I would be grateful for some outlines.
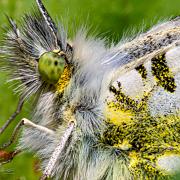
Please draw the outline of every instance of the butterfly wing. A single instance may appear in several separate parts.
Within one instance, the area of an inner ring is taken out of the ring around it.
[[[108,127],[103,136],[103,142],[111,146],[116,147],[127,153],[129,161],[128,167],[133,174],[137,177],[155,176],[156,174],[171,173],[178,170],[180,165],[180,137],[179,133],[180,125],[180,48],[179,44],[180,40],[180,19],[177,18],[167,22],[156,26],[149,31],[141,35],[130,42],[118,46],[113,58],[108,58],[104,63],[105,67],[107,65],[113,69],[111,76],[112,77],[107,98],[107,104],[105,110],[105,114],[107,118]]]

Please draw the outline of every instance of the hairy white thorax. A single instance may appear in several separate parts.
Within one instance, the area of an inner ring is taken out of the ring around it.
[[[2,52],[4,63],[11,76],[11,80],[18,80],[22,83],[16,88],[26,100],[34,94],[38,97],[31,120],[39,126],[44,126],[55,133],[50,133],[31,127],[25,127],[20,140],[18,148],[34,152],[42,161],[42,170],[47,170],[51,164],[54,166],[50,168],[51,176],[56,179],[79,180],[90,180],[111,179],[115,180],[124,179],[141,179],[163,177],[169,177],[178,170],[180,158],[180,137],[179,133],[180,123],[180,17],[176,18],[155,26],[148,31],[127,42],[120,42],[110,48],[106,44],[105,40],[95,37],[88,37],[85,31],[79,30],[69,44],[68,38],[63,28],[58,29],[40,1],[37,0],[39,10],[32,15],[26,15],[25,19],[19,27],[10,19],[10,29],[5,38],[5,43],[2,48]],[[50,61],[43,59],[43,54],[53,53],[66,63],[57,83],[51,83],[40,73],[39,60],[43,60],[42,68],[45,72],[47,68],[52,74],[48,74],[53,76],[55,64]],[[67,127],[72,121],[75,125],[66,137]],[[59,151],[57,147],[61,138],[64,140]],[[55,160],[51,163],[51,157],[56,155]]]

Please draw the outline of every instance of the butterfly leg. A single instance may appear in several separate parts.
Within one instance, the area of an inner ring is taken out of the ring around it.
[[[70,121],[67,128],[66,129],[63,135],[62,135],[60,140],[51,157],[49,161],[47,166],[46,167],[44,172],[43,175],[40,180],[45,180],[51,177],[52,172],[56,162],[59,156],[63,150],[69,138],[72,134],[73,131],[75,127],[75,123],[74,121]]]
[[[25,97],[21,96],[18,103],[17,108],[16,110],[6,122],[0,129],[0,134],[2,134],[5,130],[15,118],[16,118],[18,114],[20,114],[21,111],[24,103],[24,98]]]
[[[25,118],[23,118],[18,124],[15,128],[9,141],[1,146],[0,149],[4,149],[11,145],[16,139],[17,136],[22,126],[31,127],[39,130],[40,131],[45,132],[47,134],[53,135],[54,133],[55,132],[43,126],[38,125]]]

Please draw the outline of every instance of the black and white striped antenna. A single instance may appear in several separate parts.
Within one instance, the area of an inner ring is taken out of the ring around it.
[[[56,26],[54,22],[50,16],[48,12],[43,4],[41,0],[36,0],[37,5],[39,9],[47,24],[53,34],[57,44],[56,44],[58,48],[59,46],[60,50],[61,48],[62,50],[61,43],[59,43],[59,41],[57,37],[57,33],[58,31]]]

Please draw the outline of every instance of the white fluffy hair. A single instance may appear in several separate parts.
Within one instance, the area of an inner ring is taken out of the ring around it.
[[[53,169],[52,176],[56,179],[98,180],[102,179],[113,180],[125,179],[123,180],[135,179],[128,166],[129,162],[129,158],[127,154],[117,147],[107,144],[103,144],[100,140],[104,132],[107,128],[106,117],[104,113],[107,101],[107,97],[111,96],[109,88],[118,81],[120,81],[124,93],[130,97],[135,99],[137,95],[141,94],[142,98],[144,92],[151,91],[154,86],[157,87],[148,101],[148,107],[152,116],[165,115],[172,113],[178,113],[180,108],[180,42],[180,18],[178,17],[167,22],[154,26],[151,30],[139,35],[130,42],[122,43],[120,42],[108,49],[104,40],[95,37],[87,37],[86,32],[80,30],[69,45],[66,34],[62,27],[58,30],[52,20],[44,18],[47,14],[44,15],[40,9],[35,11],[32,15],[26,15],[20,28],[10,19],[10,27],[5,38],[2,55],[4,60],[3,64],[9,72],[12,80],[21,80],[21,85],[17,88],[27,100],[31,95],[39,93],[37,104],[34,110],[33,118],[33,122],[53,130],[55,133],[51,135],[30,127],[24,129],[18,148],[27,150],[36,153],[42,160],[42,169],[44,170],[63,133],[66,128],[68,123],[64,118],[64,112],[72,107],[74,110],[72,113],[76,121],[76,127],[69,139],[63,151],[59,157]],[[52,51],[57,48],[69,55],[69,63],[71,63],[74,69],[69,83],[61,95],[50,85],[42,79],[37,67],[39,58],[46,52]],[[156,82],[152,73],[151,64],[151,60],[159,54],[165,54],[168,65],[172,70],[176,84],[176,90],[172,93],[165,91],[163,87]],[[143,64],[147,71],[146,86],[141,75],[134,69]],[[166,159],[161,159],[163,166]],[[175,158],[179,161],[179,156]]]

